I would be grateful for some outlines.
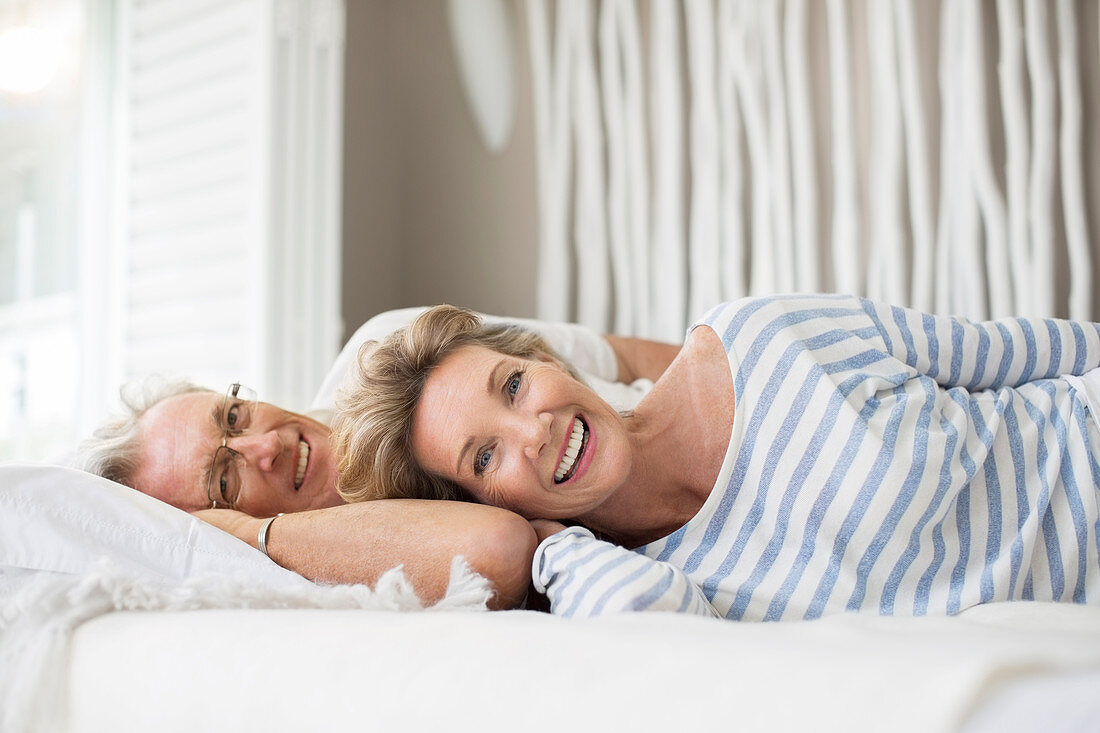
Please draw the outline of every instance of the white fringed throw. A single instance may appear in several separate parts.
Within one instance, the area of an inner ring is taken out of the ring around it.
[[[67,660],[72,634],[80,624],[106,613],[119,610],[176,611],[207,609],[345,609],[412,611],[486,610],[491,591],[488,581],[471,571],[459,556],[452,563],[448,591],[442,600],[426,609],[399,567],[381,577],[373,590],[366,585],[270,587],[242,576],[208,575],[191,578],[177,584],[125,575],[105,560],[92,572],[84,576],[37,574],[0,603],[0,729],[9,733],[64,731],[67,721]]]

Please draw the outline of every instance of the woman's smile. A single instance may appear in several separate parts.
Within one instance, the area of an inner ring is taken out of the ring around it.
[[[568,482],[583,475],[591,463],[591,456],[593,452],[588,449],[594,446],[594,439],[588,426],[580,414],[573,418],[572,428],[562,450],[557,469],[554,475],[554,483],[560,485]]]

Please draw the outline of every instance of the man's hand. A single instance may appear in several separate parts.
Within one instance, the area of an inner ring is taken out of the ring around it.
[[[537,537],[537,541],[540,543],[545,539],[565,529],[565,525],[557,521],[541,519],[528,520],[535,531]]]
[[[676,345],[642,339],[609,335],[604,335],[604,339],[611,345],[615,353],[619,369],[618,381],[629,384],[640,378],[645,378],[656,382],[680,352],[680,346]]]
[[[258,549],[258,537],[259,529],[265,518],[257,518],[239,511],[228,509],[206,509],[193,512],[194,516],[226,532]]]

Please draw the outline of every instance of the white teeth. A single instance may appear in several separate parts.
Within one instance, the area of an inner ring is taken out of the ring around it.
[[[294,483],[295,490],[301,487],[305,474],[310,450],[308,445],[305,441],[299,440],[299,452],[298,465]]]
[[[554,475],[555,481],[561,482],[573,470],[575,462],[581,451],[583,443],[585,428],[583,423],[579,418],[575,418],[569,442],[561,461]]]

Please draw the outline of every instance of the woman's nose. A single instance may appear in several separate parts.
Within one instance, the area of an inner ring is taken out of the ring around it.
[[[525,456],[530,460],[536,461],[549,443],[553,418],[550,413],[543,412],[532,416],[523,421],[522,430],[523,448]]]
[[[264,471],[269,471],[273,469],[276,460],[283,451],[284,447],[282,440],[276,431],[270,430],[265,432],[255,433],[247,433],[237,436],[232,436],[227,439],[227,444],[244,456],[248,463]]]

